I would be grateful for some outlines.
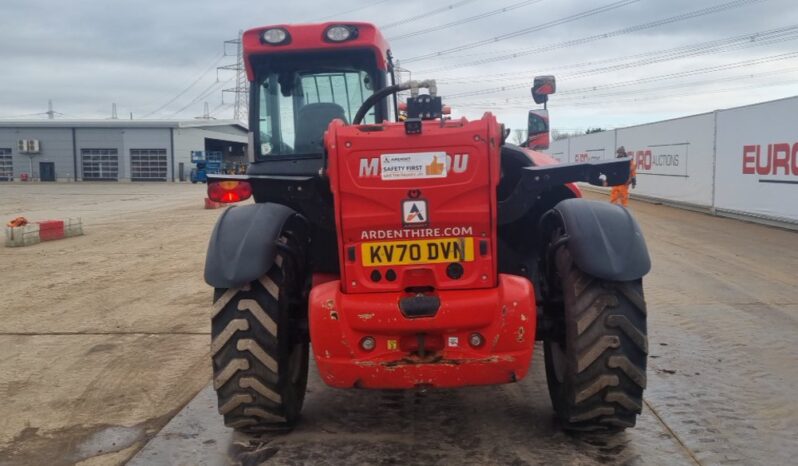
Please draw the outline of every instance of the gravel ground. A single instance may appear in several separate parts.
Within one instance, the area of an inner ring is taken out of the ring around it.
[[[0,464],[121,464],[132,458],[131,464],[224,464],[230,462],[281,464],[726,464],[791,464],[798,453],[798,406],[794,401],[798,375],[795,349],[798,345],[798,233],[651,204],[632,202],[631,207],[644,229],[655,266],[645,282],[649,311],[650,355],[645,409],[636,428],[616,436],[570,436],[559,432],[552,416],[543,373],[542,352],[537,352],[530,375],[521,383],[503,386],[417,392],[335,390],[324,386],[313,373],[301,425],[294,433],[255,440],[236,436],[222,426],[209,388],[208,325],[209,290],[200,277],[208,234],[219,212],[202,210],[202,186],[163,184],[83,184],[64,185],[0,184],[0,220],[22,215],[35,219],[82,216],[87,236],[17,249],[0,248],[0,279],[5,303],[0,308],[0,438]]]
[[[0,184],[0,220],[22,215],[32,220],[71,217],[82,217],[86,235],[22,248],[0,248],[0,277],[4,301],[0,309],[0,400],[0,464],[69,464],[93,457],[98,464],[121,463],[135,452],[208,382],[210,375],[208,360],[208,289],[201,277],[207,238],[220,210],[203,210],[203,186],[164,184],[80,184]]]

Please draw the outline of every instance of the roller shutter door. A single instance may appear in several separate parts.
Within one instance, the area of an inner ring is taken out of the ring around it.
[[[167,157],[165,149],[130,149],[131,177],[132,181],[167,181]]]
[[[0,181],[13,181],[13,162],[12,158],[11,149],[4,148],[0,148]]]
[[[119,166],[117,149],[81,149],[82,173],[82,178],[86,181],[118,181]]]

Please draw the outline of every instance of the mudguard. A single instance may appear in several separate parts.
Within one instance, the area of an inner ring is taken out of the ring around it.
[[[598,278],[614,281],[629,281],[641,278],[650,271],[651,263],[643,235],[637,222],[626,208],[605,202],[581,199],[568,199],[560,202],[551,210],[558,216],[568,238],[567,245],[577,266],[586,273]]]
[[[205,283],[217,288],[231,288],[240,287],[262,276],[272,266],[275,255],[275,243],[288,219],[297,214],[295,211],[284,205],[272,203],[258,203],[251,205],[229,207],[220,217],[215,226],[208,246],[204,274]]]

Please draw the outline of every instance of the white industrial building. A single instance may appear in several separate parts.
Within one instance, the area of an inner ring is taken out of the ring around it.
[[[0,181],[18,181],[24,179],[40,181],[183,181],[188,179],[191,168],[191,151],[221,151],[226,162],[242,162],[246,160],[247,128],[237,121],[213,120],[191,120],[179,121],[157,120],[76,120],[55,119],[51,120],[0,120]]]

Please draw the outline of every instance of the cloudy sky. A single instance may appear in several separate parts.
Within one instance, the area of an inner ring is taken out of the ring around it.
[[[0,118],[42,118],[49,98],[63,118],[109,118],[112,102],[117,104],[120,117],[149,118],[192,118],[202,114],[205,101],[216,118],[232,117],[233,94],[221,94],[221,89],[234,86],[233,73],[214,69],[233,62],[233,56],[223,56],[223,40],[234,38],[240,29],[270,24],[330,20],[366,20],[380,25],[402,67],[408,69],[414,78],[436,78],[445,101],[453,107],[455,116],[477,117],[490,109],[511,127],[523,127],[527,110],[535,107],[528,90],[536,74],[556,74],[559,92],[549,102],[553,128],[563,131],[582,131],[589,127],[611,128],[789,96],[798,95],[798,3],[794,0],[386,0],[249,1],[157,0],[2,0],[0,36]]]

